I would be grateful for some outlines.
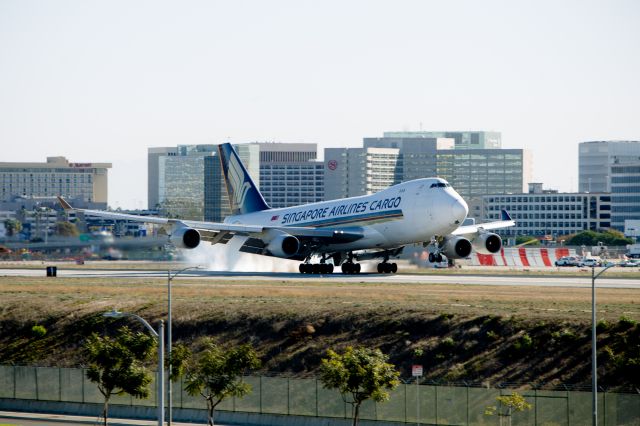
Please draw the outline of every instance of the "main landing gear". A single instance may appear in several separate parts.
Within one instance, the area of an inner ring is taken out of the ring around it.
[[[341,265],[342,273],[345,274],[359,274],[361,271],[361,265],[358,263],[353,263],[351,260],[346,262]]]
[[[334,265],[329,263],[321,263],[317,264],[305,263],[301,263],[299,266],[299,272],[303,274],[329,274],[333,273],[334,269]]]
[[[397,264],[395,263],[388,263],[385,261],[386,262],[382,262],[377,265],[377,269],[378,273],[396,273],[397,271]]]
[[[439,263],[443,261],[443,258],[441,254],[439,253],[435,254],[433,253],[429,253],[428,258],[429,262],[432,263]]]

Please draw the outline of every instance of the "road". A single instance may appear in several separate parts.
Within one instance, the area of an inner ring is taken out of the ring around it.
[[[406,274],[390,275],[369,273],[354,275],[345,275],[338,273],[327,275],[310,275],[294,273],[274,273],[201,271],[197,270],[185,272],[180,275],[181,279],[196,278],[209,278],[213,281],[303,281],[316,282],[320,280],[326,280],[331,282],[354,283],[363,283],[456,284],[492,286],[521,286],[586,288],[591,286],[590,274],[580,277],[552,276],[554,275],[537,276],[517,275],[519,274],[508,275],[497,273],[489,275],[438,275]],[[72,277],[76,278],[101,277],[126,278],[166,278],[167,271],[162,270],[116,269],[69,269],[59,268],[57,274],[59,278]],[[604,275],[597,280],[597,286],[605,288],[634,289],[640,289],[640,278],[608,278]],[[45,277],[44,267],[40,269],[0,269],[0,276]]]

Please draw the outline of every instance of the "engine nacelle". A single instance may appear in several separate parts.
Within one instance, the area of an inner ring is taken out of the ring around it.
[[[493,233],[487,232],[483,232],[478,235],[473,241],[473,245],[475,250],[480,253],[487,254],[492,254],[496,253],[500,251],[502,247],[502,241],[499,235]]]
[[[453,236],[445,239],[444,243],[442,246],[441,251],[447,258],[452,259],[458,259],[465,258],[469,257],[472,251],[472,246],[471,242],[467,239],[463,237],[457,237]]]
[[[293,256],[297,254],[300,248],[300,243],[298,239],[294,236],[286,233],[279,233],[272,238],[266,247],[266,248],[270,254],[276,257],[284,258],[288,258]]]
[[[192,228],[186,227],[181,227],[174,230],[171,235],[169,239],[170,241],[175,247],[180,248],[194,249],[198,246],[201,240],[200,233],[196,230]]]

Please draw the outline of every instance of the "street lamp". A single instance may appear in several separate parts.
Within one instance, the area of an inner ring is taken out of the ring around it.
[[[592,305],[591,309],[592,313],[592,385],[592,425],[597,426],[597,356],[596,309],[595,280],[603,273],[607,270],[618,265],[615,263],[606,266],[599,272],[595,275],[595,266],[591,266],[592,272]]]
[[[155,338],[158,339],[158,375],[157,380],[158,388],[157,397],[158,399],[157,404],[158,426],[163,426],[164,422],[164,322],[161,320],[159,324],[159,329],[157,333],[148,322],[138,315],[130,313],[124,313],[113,309],[112,311],[104,313],[103,316],[109,318],[116,318],[131,317],[137,320],[144,325]]]
[[[171,270],[167,270],[167,276],[168,312],[167,344],[167,358],[171,361],[172,343],[172,302],[171,283],[174,278],[183,272],[194,269],[201,269],[201,266],[192,266],[181,269],[172,275]],[[168,398],[168,426],[171,426],[172,420],[172,408],[173,404],[172,387],[170,379],[172,372],[171,362],[169,361],[168,372],[169,381],[167,385]]]

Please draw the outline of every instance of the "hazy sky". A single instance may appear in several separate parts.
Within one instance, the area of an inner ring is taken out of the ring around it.
[[[254,141],[315,142],[321,146],[361,146],[363,137],[382,136],[383,131],[424,130],[500,130],[504,148],[529,148],[533,153],[533,179],[564,191],[577,189],[577,153],[580,140],[640,139],[640,1],[633,1],[358,1],[54,1],[0,0],[0,161],[44,161],[46,156],[64,155],[73,162],[111,162],[109,200],[112,207],[146,208],[146,148],[187,144]]]

